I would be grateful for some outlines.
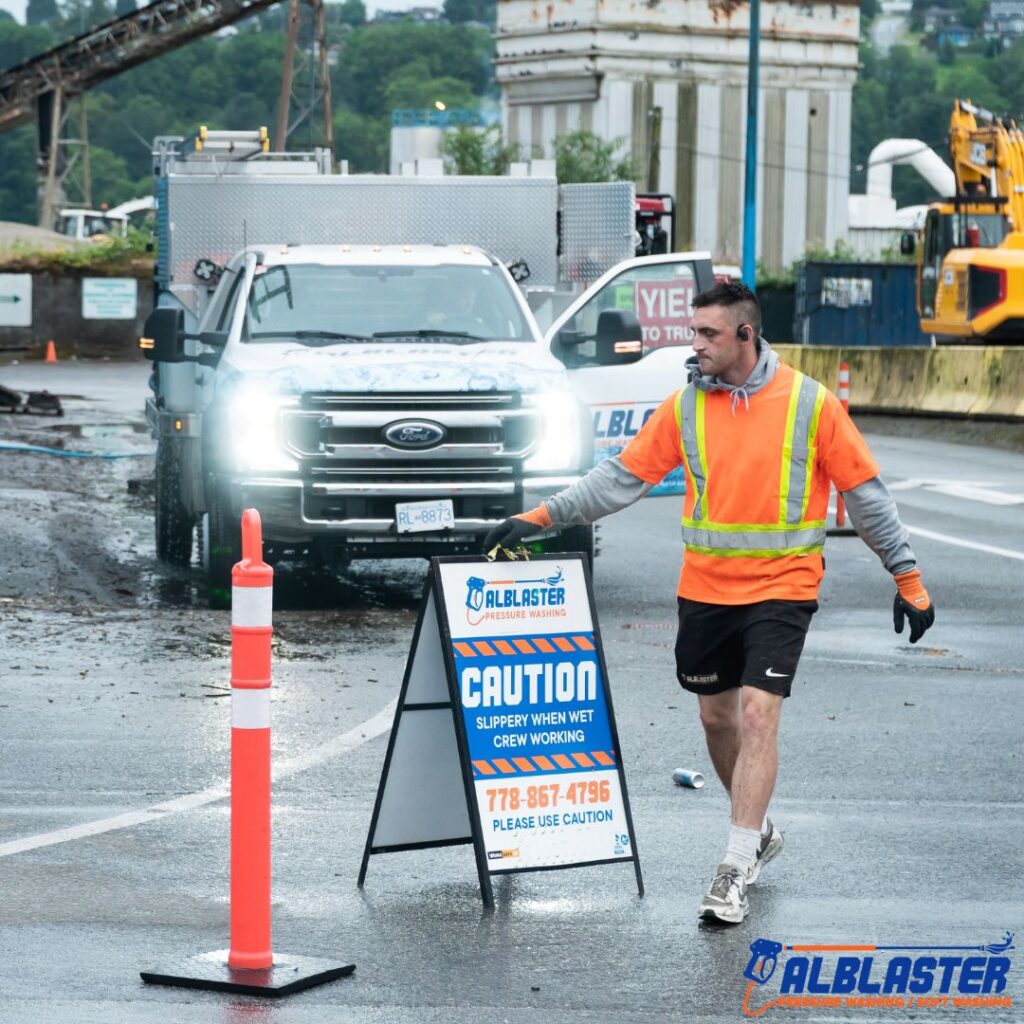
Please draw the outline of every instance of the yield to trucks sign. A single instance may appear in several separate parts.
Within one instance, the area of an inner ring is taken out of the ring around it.
[[[489,562],[463,558],[434,559],[397,712],[360,876],[361,885],[370,853],[472,842],[485,903],[492,906],[491,874],[619,861],[633,861],[640,891],[642,883],[604,660],[583,556],[559,554],[525,562]]]

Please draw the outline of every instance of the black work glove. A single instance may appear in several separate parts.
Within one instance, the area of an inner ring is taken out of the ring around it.
[[[933,624],[935,617],[934,606],[921,581],[921,573],[917,569],[894,576],[894,581],[898,588],[894,603],[894,625],[896,634],[902,634],[905,620],[910,620],[910,643],[916,643]]]
[[[910,627],[909,642],[915,644],[933,624],[935,619],[934,605],[929,605],[925,610],[919,610],[897,593],[894,600],[894,627],[897,634],[903,634],[905,619],[909,621]]]
[[[514,516],[504,520],[489,531],[484,541],[482,550],[484,554],[489,554],[497,545],[509,549],[513,549],[525,538],[542,530],[544,528],[518,516]]]

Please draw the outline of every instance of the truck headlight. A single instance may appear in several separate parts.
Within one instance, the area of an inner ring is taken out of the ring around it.
[[[530,404],[540,411],[542,422],[535,453],[524,463],[524,470],[529,473],[577,470],[580,464],[581,444],[581,421],[577,400],[571,391],[543,393],[529,398]]]
[[[294,404],[294,399],[275,394],[263,388],[242,386],[231,394],[227,402],[224,428],[228,434],[227,444],[231,463],[236,469],[246,471],[296,471],[299,464],[283,449],[283,433],[280,422],[283,410]]]

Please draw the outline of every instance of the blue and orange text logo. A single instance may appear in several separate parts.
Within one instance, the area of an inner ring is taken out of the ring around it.
[[[749,981],[742,1006],[746,1016],[757,1016],[774,1007],[785,1009],[930,1009],[943,1008],[1008,1009],[1014,1004],[1006,989],[1011,960],[1007,954],[1014,949],[1013,934],[1008,931],[1000,942],[966,946],[790,945],[760,937],[750,945],[750,958],[742,974]],[[759,1003],[754,992],[766,992],[774,978],[779,994]]]
[[[562,570],[559,566],[553,574],[543,578],[516,580],[510,579],[488,580],[475,576],[468,577],[466,598],[467,622],[474,627],[488,618],[525,617],[535,610],[565,608],[566,595]]]

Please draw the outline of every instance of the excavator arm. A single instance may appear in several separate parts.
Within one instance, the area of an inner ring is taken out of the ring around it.
[[[950,121],[949,145],[957,192],[928,208],[918,266],[918,306],[922,330],[940,340],[973,341],[984,343],[1024,343],[1024,134],[1011,122],[960,99],[955,101]]]

